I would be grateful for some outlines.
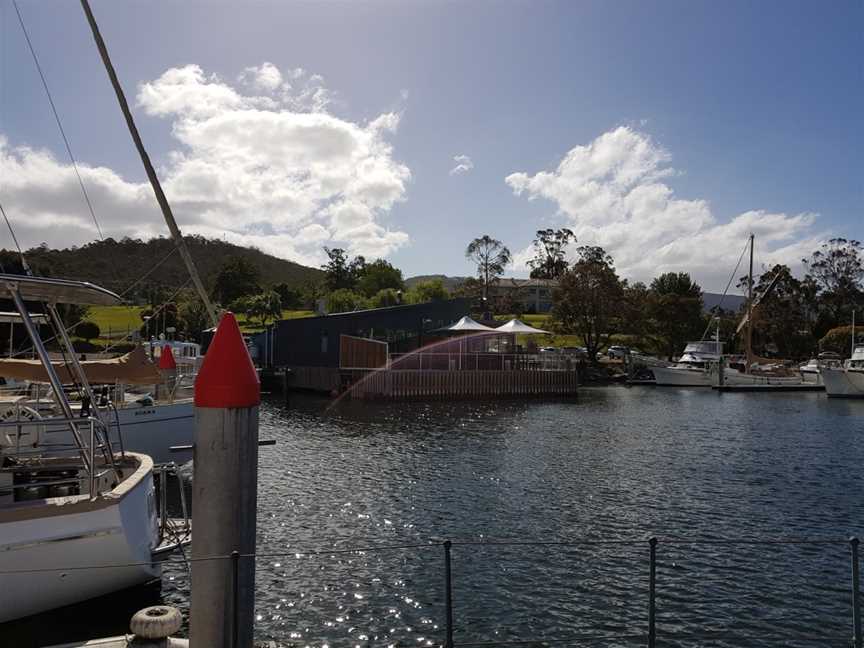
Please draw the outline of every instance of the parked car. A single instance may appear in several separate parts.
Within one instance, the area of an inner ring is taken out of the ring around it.
[[[608,358],[615,358],[620,359],[625,357],[629,351],[628,347],[623,346],[613,345],[608,348],[607,353]]]
[[[562,350],[563,353],[570,355],[574,355],[580,357],[587,357],[587,349],[584,347],[564,347]]]

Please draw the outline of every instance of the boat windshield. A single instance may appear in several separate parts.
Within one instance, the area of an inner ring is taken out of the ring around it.
[[[686,345],[683,355],[714,356],[720,356],[722,353],[722,342],[712,341],[700,341],[698,342],[690,342]]]
[[[856,345],[849,361],[849,366],[856,368],[864,368],[864,345],[858,344],[860,345]]]

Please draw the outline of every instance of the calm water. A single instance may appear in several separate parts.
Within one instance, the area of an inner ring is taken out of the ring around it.
[[[305,555],[306,551],[426,543],[432,540],[503,541],[639,540],[658,535],[658,640],[662,646],[845,646],[851,634],[849,554],[848,545],[665,545],[662,538],[843,538],[864,534],[864,402],[831,401],[818,394],[720,394],[705,390],[612,387],[583,389],[577,400],[563,402],[372,404],[293,398],[289,408],[276,399],[262,406],[262,438],[276,438],[277,446],[261,448],[258,552],[274,556],[259,559],[256,638],[288,646],[438,646],[443,640],[443,549],[438,545],[417,549]],[[648,545],[643,541],[635,544],[568,546],[457,545],[453,549],[456,642],[563,640],[583,636],[645,635],[647,613]],[[166,600],[187,608],[188,576],[178,568],[168,574],[162,589]],[[639,646],[639,640],[610,639],[590,645]]]

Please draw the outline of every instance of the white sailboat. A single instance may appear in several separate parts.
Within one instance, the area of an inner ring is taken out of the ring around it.
[[[722,344],[719,340],[719,319],[714,342],[704,341],[688,343],[682,356],[674,366],[665,368],[660,367],[652,368],[657,385],[674,386],[698,386],[711,387],[720,386],[743,387],[760,385],[764,386],[793,387],[805,385],[805,380],[802,374],[792,375],[782,367],[776,367],[769,370],[760,367],[754,372],[754,356],[752,348],[752,331],[753,313],[760,303],[773,289],[778,277],[773,280],[758,299],[754,301],[753,288],[753,265],[754,237],[752,233],[749,240],[750,256],[748,278],[747,312],[737,328],[737,333],[745,329],[745,357],[742,370],[727,365],[729,358],[722,355]]]
[[[3,586],[0,590],[0,623],[107,594],[159,577],[160,569],[152,556],[159,539],[151,458],[137,453],[115,453],[108,440],[105,425],[97,408],[88,416],[76,415],[64,392],[63,385],[32,320],[25,302],[41,302],[59,332],[59,342],[66,353],[73,349],[56,308],[57,303],[96,305],[120,300],[115,294],[87,283],[13,275],[0,275],[0,294],[13,300],[49,379],[55,401],[64,414],[60,417],[0,423],[0,571],[3,575]],[[73,447],[58,456],[45,457],[38,440],[46,426],[67,428]],[[70,366],[82,391],[93,397],[86,375],[72,352]],[[118,568],[86,569],[97,565],[126,565]]]

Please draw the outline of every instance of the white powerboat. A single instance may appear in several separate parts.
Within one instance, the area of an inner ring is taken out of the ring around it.
[[[842,367],[841,359],[839,354],[832,352],[825,352],[817,354],[818,356],[799,366],[798,370],[801,375],[804,382],[812,384],[819,384],[822,382],[821,373],[822,369],[829,367]]]
[[[821,374],[827,395],[831,397],[854,398],[864,398],[864,344],[856,344],[854,348],[850,359],[841,367],[822,367]]]
[[[670,367],[663,367],[655,366],[651,368],[658,386],[700,386],[709,387],[713,384],[709,368],[712,363],[718,363],[722,355],[722,342],[716,341],[706,341],[690,342],[686,345],[683,353],[676,363]]]
[[[66,354],[73,349],[55,304],[103,305],[120,300],[116,295],[91,284],[0,273],[0,293],[13,300],[45,371],[61,416],[44,419],[23,415],[16,420],[0,423],[0,572],[4,586],[0,590],[0,623],[115,592],[159,577],[160,569],[153,556],[159,541],[159,527],[156,512],[152,459],[142,454],[114,452],[98,407],[87,416],[73,410],[57,372],[24,303],[40,302],[58,331],[58,341]],[[66,428],[72,441],[71,447],[47,457],[40,439],[47,428]],[[94,399],[87,377],[73,352],[69,363],[81,391]]]

